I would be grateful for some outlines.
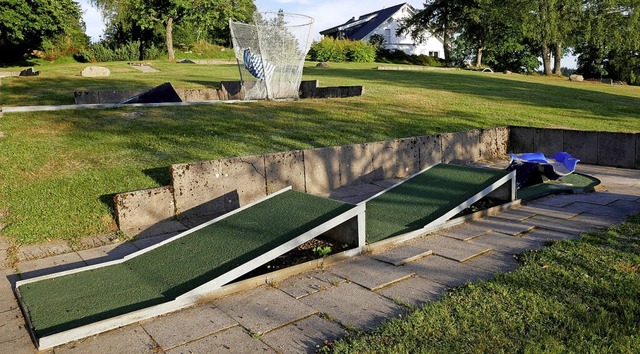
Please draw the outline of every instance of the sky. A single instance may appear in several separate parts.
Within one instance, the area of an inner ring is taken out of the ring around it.
[[[315,21],[314,28],[314,39],[320,39],[319,32],[343,23],[347,21],[354,16],[358,16],[402,3],[402,0],[369,0],[365,1],[341,0],[254,0],[259,12],[274,12],[281,9],[288,13],[292,13],[305,15],[313,17]],[[99,41],[100,37],[103,33],[105,27],[100,13],[89,4],[89,0],[75,0],[79,2],[84,12],[83,18],[87,27],[87,33],[94,42]],[[569,56],[562,59],[562,67],[576,68],[575,57]],[[417,9],[423,9],[424,0],[409,0],[405,1]]]

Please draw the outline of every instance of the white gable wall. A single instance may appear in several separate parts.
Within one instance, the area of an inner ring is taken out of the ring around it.
[[[401,50],[408,54],[421,55],[431,55],[437,52],[437,57],[444,59],[444,47],[442,42],[434,36],[426,36],[422,43],[416,43],[407,35],[397,36],[396,32],[399,26],[399,21],[413,14],[406,4],[397,12],[386,21],[371,32],[363,39],[368,41],[369,37],[374,34],[382,35],[385,39],[385,48],[391,50]]]

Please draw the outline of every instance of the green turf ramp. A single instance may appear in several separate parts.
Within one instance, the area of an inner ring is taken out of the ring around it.
[[[513,179],[513,174],[508,171],[485,168],[481,168],[444,164],[438,164],[413,176],[405,181],[366,201],[366,234],[367,242],[371,243],[420,229],[437,222],[446,220],[474,202]],[[512,181],[509,187],[513,190]]]
[[[18,282],[16,286],[16,293],[34,335],[41,349],[122,325],[120,318],[130,316],[135,322],[146,315],[147,308],[157,306],[163,314],[167,308],[181,308],[208,291],[214,290],[282,254],[344,222],[355,217],[364,219],[364,206],[357,206],[299,192],[289,189],[266,198],[259,202],[185,232],[149,249],[140,251],[114,262]],[[364,234],[357,239],[364,241]],[[141,315],[129,315],[138,311]]]

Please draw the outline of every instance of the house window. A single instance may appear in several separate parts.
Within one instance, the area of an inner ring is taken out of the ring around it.
[[[439,52],[437,51],[429,51],[428,55],[434,57],[438,58],[439,56]]]
[[[389,29],[385,29],[385,40],[387,44],[390,44],[391,42],[391,30]]]

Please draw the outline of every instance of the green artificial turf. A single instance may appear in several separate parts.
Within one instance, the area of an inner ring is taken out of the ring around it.
[[[600,180],[596,178],[582,174],[574,173],[559,180],[554,180],[524,188],[517,191],[517,196],[519,199],[528,200],[540,197],[545,195],[557,193],[577,193],[593,191],[596,186],[600,184]]]
[[[393,236],[419,229],[458,206],[494,182],[507,175],[509,171],[451,165],[439,164],[368,202],[366,216],[367,242],[375,242]]]
[[[101,320],[169,301],[297,237],[303,233],[351,209],[351,205],[290,190],[197,231],[127,261],[123,263],[21,285],[19,291],[36,333],[40,338]]]

